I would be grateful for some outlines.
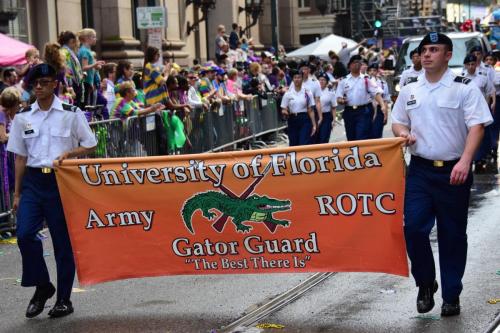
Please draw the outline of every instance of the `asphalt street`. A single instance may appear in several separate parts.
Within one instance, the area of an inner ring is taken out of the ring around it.
[[[82,288],[75,282],[72,300],[75,307],[75,313],[65,318],[49,319],[46,312],[53,305],[54,299],[49,300],[46,311],[35,319],[28,320],[23,315],[34,289],[20,287],[21,259],[16,244],[0,244],[0,332],[213,332],[234,321],[266,301],[288,290],[308,278],[312,274],[225,275],[213,276],[181,276],[135,279],[106,283]],[[500,312],[500,302],[489,305],[488,300],[500,298],[500,252],[498,248],[500,237],[500,178],[496,175],[479,175],[475,178],[468,230],[469,240],[468,264],[464,280],[464,291],[461,298],[462,315],[451,318],[441,318],[439,314],[441,302],[439,291],[436,295],[436,306],[429,314],[419,315],[416,311],[415,302],[417,290],[412,279],[383,274],[363,273],[340,273],[335,275],[313,288],[300,298],[258,322],[284,325],[281,329],[260,329],[253,327],[241,327],[240,332],[467,332],[483,332]],[[50,239],[43,241],[51,276],[55,277],[55,267]],[[343,137],[342,127],[336,126],[332,140],[337,141]],[[433,247],[436,253],[435,233],[432,233]]]

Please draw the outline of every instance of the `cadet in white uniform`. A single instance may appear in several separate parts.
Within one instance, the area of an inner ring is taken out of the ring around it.
[[[350,141],[355,140],[362,140],[372,138],[372,122],[374,113],[371,101],[373,97],[381,106],[383,112],[386,113],[386,108],[382,96],[383,91],[372,82],[367,75],[361,75],[360,71],[362,59],[359,55],[354,55],[351,59],[349,63],[350,74],[339,82],[336,94],[338,104],[345,105],[343,116],[347,139]]]
[[[372,81],[383,91],[382,98],[385,104],[386,109],[386,113],[382,112],[382,107],[374,100],[375,116],[373,120],[372,129],[372,138],[377,139],[382,138],[383,134],[383,128],[387,122],[387,113],[389,108],[388,106],[391,99],[387,82],[379,75],[379,69],[378,64],[373,64],[369,66],[368,73]]]
[[[328,143],[330,138],[331,133],[335,119],[336,113],[336,108],[337,104],[335,91],[328,87],[329,77],[325,72],[318,77],[321,89],[321,94],[320,98],[322,114],[322,121],[319,125],[317,139],[317,143]]]
[[[483,51],[481,47],[479,46],[475,46],[470,50],[470,54],[473,54],[477,59],[477,63],[478,67],[488,78],[488,80],[493,82],[495,78],[495,70],[490,66],[482,62],[483,58]]]
[[[494,123],[490,125],[491,150],[491,154],[493,159],[493,166],[496,170],[497,166],[498,152],[498,146],[500,130],[500,102],[495,102],[495,111],[493,116],[494,120]],[[498,52],[489,52],[485,58],[485,62],[494,69],[497,62],[497,56]],[[494,84],[496,92],[496,101],[500,100],[500,71],[495,70],[495,77]]]
[[[32,85],[37,101],[17,114],[12,123],[7,150],[16,154],[15,165],[15,188],[13,209],[17,210],[17,239],[22,257],[23,269],[21,285],[25,287],[36,287],[36,291],[27,308],[26,315],[29,318],[35,317],[43,311],[46,301],[54,295],[56,289],[51,283],[43,255],[42,241],[36,235],[42,229],[44,220],[47,222],[52,238],[57,269],[57,299],[55,305],[49,312],[50,317],[61,317],[72,313],[73,309],[70,298],[75,272],[75,267],[72,250],[53,167],[54,160],[61,162],[67,158],[73,158],[93,151],[97,143],[82,111],[74,106],[62,103],[53,93],[57,85],[55,69],[48,64],[41,64],[34,67],[28,84]]]
[[[417,298],[417,309],[421,314],[430,311],[434,306],[433,294],[438,290],[434,260],[429,238],[431,230],[436,222],[439,246],[439,254],[443,303],[441,309],[441,316],[459,315],[460,311],[459,297],[462,290],[462,278],[465,270],[467,251],[467,237],[466,230],[470,191],[472,183],[471,162],[483,135],[485,126],[493,121],[487,104],[479,89],[466,78],[454,75],[448,67],[448,63],[452,56],[453,43],[448,36],[433,31],[426,36],[418,46],[425,72],[401,90],[392,112],[393,131],[396,136],[405,138],[412,155],[406,182],[404,220],[404,229],[408,254],[411,261],[411,271],[419,290]]]
[[[320,98],[321,96],[321,90],[319,82],[316,77],[312,73],[312,69],[315,69],[314,65],[312,65],[306,62],[302,62],[300,66],[300,70],[303,76],[303,80],[302,85],[309,91],[310,91],[314,98],[314,102],[313,110],[316,115],[316,119],[318,123],[322,123],[322,114]]]
[[[488,96],[495,95],[496,91],[495,92],[494,81],[489,81],[487,76],[481,69],[477,68],[477,59],[475,55],[471,54],[466,56],[464,60],[464,66],[465,70],[462,72],[462,76],[470,79],[472,83],[476,85],[480,90],[485,98],[486,101],[488,101]]]
[[[491,102],[490,110],[494,113],[496,106],[496,90],[494,85],[496,77],[496,73],[490,65],[477,61],[477,58],[474,54],[483,54],[479,51],[476,51],[468,57],[473,57],[476,61],[474,65],[469,61],[467,65],[464,63],[466,69],[466,73],[471,72],[471,66],[481,67],[476,70],[477,75],[473,77],[469,75],[468,78],[471,78],[474,83],[479,86],[488,103]],[[489,126],[485,127],[484,137],[474,160],[474,166],[475,173],[481,173],[486,172],[491,158],[492,149],[495,145],[494,141],[495,123],[494,123]],[[492,81],[491,79],[491,74],[494,74]],[[494,170],[496,170],[496,166],[494,166]]]
[[[314,112],[312,108],[315,102],[312,93],[305,88],[302,83],[302,73],[291,69],[290,74],[294,82],[284,95],[281,102],[282,114],[286,117],[288,117],[288,129],[289,145],[292,146],[312,144],[314,143],[314,135],[316,132],[316,122]]]
[[[417,49],[415,49],[411,51],[409,55],[412,62],[412,66],[402,72],[400,80],[400,86],[401,88],[407,84],[409,79],[414,79],[424,72],[424,70],[422,67],[420,56]]]

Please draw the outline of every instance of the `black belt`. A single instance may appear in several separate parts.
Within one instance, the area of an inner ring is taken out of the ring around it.
[[[308,113],[306,112],[300,112],[298,113],[289,113],[290,116],[294,116],[305,115]]]
[[[45,174],[51,174],[55,171],[51,168],[45,167],[41,168],[35,167],[29,167],[28,165],[27,169],[28,171],[36,173]]]
[[[411,162],[415,162],[419,164],[437,168],[452,168],[459,160],[460,159],[446,161],[442,160],[432,160],[426,159],[412,154],[411,158]]]
[[[368,104],[358,105],[349,106],[347,105],[345,106],[346,110],[348,108],[355,110],[359,108],[362,108],[367,107],[371,104],[370,103],[366,103]]]

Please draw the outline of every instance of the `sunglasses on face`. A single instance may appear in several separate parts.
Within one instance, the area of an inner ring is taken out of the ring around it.
[[[39,84],[41,87],[45,87],[47,86],[55,80],[49,79],[37,79],[31,82],[33,87],[37,87]]]

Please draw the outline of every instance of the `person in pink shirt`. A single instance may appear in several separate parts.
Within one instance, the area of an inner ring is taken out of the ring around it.
[[[238,77],[238,73],[237,69],[233,68],[228,73],[228,80],[226,81],[226,85],[227,91],[230,95],[234,96],[239,100],[251,100],[253,96],[249,94],[243,94],[242,91],[241,87],[238,83],[237,79]]]

